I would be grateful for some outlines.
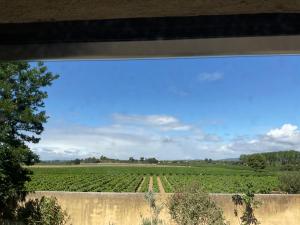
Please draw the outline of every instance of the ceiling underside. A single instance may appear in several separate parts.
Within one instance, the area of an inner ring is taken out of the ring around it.
[[[143,0],[4,0],[0,0],[0,60],[49,59],[105,59],[128,58],[169,57],[265,54],[300,54],[300,0]]]
[[[162,17],[212,15],[252,14],[263,13],[300,13],[300,0],[0,0],[0,23],[14,23],[56,21],[85,20],[96,20],[109,19],[130,18],[153,17]]]

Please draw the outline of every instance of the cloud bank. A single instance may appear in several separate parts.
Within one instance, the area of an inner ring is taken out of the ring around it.
[[[160,159],[195,159],[212,158],[217,159],[237,157],[241,154],[268,151],[272,151],[292,149],[300,149],[300,132],[297,126],[290,124],[284,124],[280,127],[271,129],[264,134],[260,134],[254,137],[250,138],[241,137],[230,140],[225,140],[221,137],[217,135],[208,133],[192,124],[186,124],[176,117],[168,115],[136,115],[112,114],[112,124],[107,126],[94,127],[74,125],[64,126],[46,129],[39,144],[30,146],[34,151],[40,155],[42,160],[55,159],[70,159],[104,155],[110,157],[122,159],[126,159],[131,156],[138,158],[141,157],[156,157]]]
[[[297,126],[290,124],[284,124],[279,128],[275,128],[270,130],[265,134],[259,135],[255,138],[248,140],[244,138],[240,138],[239,140],[236,140],[231,143],[227,145],[227,148],[235,152],[239,152],[241,153],[245,152],[250,153],[271,151],[290,150],[290,149],[299,150],[300,148],[300,132]]]
[[[164,115],[130,115],[118,114],[114,114],[113,117],[114,121],[118,123],[125,124],[140,125],[147,126],[160,129],[166,131],[187,131],[192,129],[192,127],[186,124],[181,123],[178,119],[172,116]]]

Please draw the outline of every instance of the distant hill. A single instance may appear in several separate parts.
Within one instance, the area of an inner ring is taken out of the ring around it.
[[[227,159],[216,160],[218,161],[222,161],[231,162],[236,162],[241,160],[238,158],[225,158]]]

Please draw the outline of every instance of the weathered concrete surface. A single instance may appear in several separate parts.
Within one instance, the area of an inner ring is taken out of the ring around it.
[[[262,204],[259,209],[255,210],[255,214],[262,225],[300,225],[300,195],[289,195],[273,194],[271,195],[257,195],[257,200],[259,200]],[[231,195],[213,195],[213,197],[218,204],[223,210],[226,218],[230,223],[232,225],[238,225],[237,220],[234,216],[233,211],[234,206],[231,201]]]
[[[141,219],[141,215],[145,216],[149,216],[149,209],[144,198],[144,193],[89,193],[55,192],[39,192],[30,195],[30,198],[42,197],[42,195],[51,196],[55,196],[65,210],[66,208],[71,218],[71,223],[74,225],[107,225],[111,224],[118,225],[140,225]],[[264,204],[255,212],[262,225],[300,225],[300,195],[258,195],[258,199]],[[233,205],[231,201],[231,195],[216,194],[211,196],[224,211],[224,215],[231,225],[238,225],[237,220],[234,216],[233,211]],[[173,225],[167,212],[165,209],[162,213],[162,219],[166,220],[168,225]],[[160,202],[166,202],[168,195],[157,194],[157,197]]]
[[[152,17],[179,16],[217,15],[228,14],[274,13],[284,12],[286,13],[295,12],[300,12],[300,0],[149,0],[145,1],[137,0],[60,0],[0,0],[0,23],[18,23],[27,22],[50,21],[81,20],[104,19],[127,18]]]

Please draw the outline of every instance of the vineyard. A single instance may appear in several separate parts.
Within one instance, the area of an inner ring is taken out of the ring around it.
[[[151,167],[129,167],[112,166],[78,167],[50,167],[33,168],[32,181],[26,184],[29,191],[64,191],[87,192],[146,192],[151,189],[155,192],[159,192],[159,181],[165,192],[172,192],[183,185],[195,181],[200,182],[207,191],[213,193],[231,193],[238,192],[241,188],[245,187],[247,183],[251,182],[257,193],[269,193],[278,189],[278,181],[277,174],[272,172],[255,172],[244,168],[236,167],[207,166],[199,167],[159,167],[155,166]]]

